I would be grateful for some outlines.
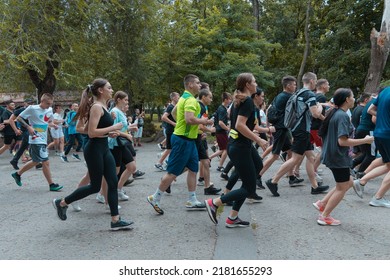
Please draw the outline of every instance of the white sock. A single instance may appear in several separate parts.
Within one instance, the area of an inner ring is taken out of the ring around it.
[[[162,194],[162,193],[158,187],[157,189],[153,196],[154,201],[159,202],[160,202]]]
[[[189,201],[197,201],[196,193],[194,192],[189,192]]]

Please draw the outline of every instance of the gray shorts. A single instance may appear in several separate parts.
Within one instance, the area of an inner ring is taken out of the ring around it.
[[[29,152],[33,162],[43,162],[49,160],[49,155],[47,149],[47,145],[45,144],[30,144]]]

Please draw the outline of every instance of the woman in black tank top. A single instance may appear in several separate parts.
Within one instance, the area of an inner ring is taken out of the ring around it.
[[[54,199],[53,204],[57,211],[58,216],[62,220],[67,220],[66,212],[68,205],[75,201],[79,200],[92,194],[97,193],[100,189],[103,177],[105,178],[108,186],[107,198],[110,209],[112,221],[111,222],[111,230],[130,229],[133,222],[121,220],[118,211],[118,197],[117,188],[118,182],[115,165],[115,161],[108,147],[108,137],[117,137],[122,126],[120,123],[113,125],[113,120],[107,110],[106,105],[107,101],[111,99],[113,90],[110,83],[104,79],[96,79],[83,93],[79,109],[75,117],[77,119],[88,119],[88,135],[90,139],[86,145],[84,151],[84,157],[86,161],[90,178],[90,184],[86,186],[78,188],[71,194],[63,199]]]

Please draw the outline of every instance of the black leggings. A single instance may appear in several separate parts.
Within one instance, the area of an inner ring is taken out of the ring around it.
[[[107,197],[112,217],[118,215],[118,195],[117,190],[118,180],[116,172],[115,161],[113,156],[109,149],[107,138],[91,138],[85,146],[84,157],[86,161],[90,178],[90,184],[76,189],[74,192],[65,198],[65,202],[68,204],[86,197],[100,191],[103,175],[106,180],[108,186]]]
[[[251,194],[255,193],[256,189],[256,179],[263,166],[262,161],[256,149],[252,145],[249,147],[237,147],[233,144],[228,144],[228,153],[229,157],[234,164],[235,170],[242,181],[242,185],[240,189],[234,190],[225,195],[220,198],[223,203],[234,201],[232,209],[236,211],[239,211],[246,198]],[[234,177],[238,179],[237,175]]]

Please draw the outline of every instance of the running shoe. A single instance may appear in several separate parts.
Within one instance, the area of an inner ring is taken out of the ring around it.
[[[37,169],[41,169],[43,167],[42,163],[38,163],[35,167]]]
[[[135,174],[134,172],[133,175],[134,180],[135,179],[140,177],[144,175],[146,173],[139,170],[136,170]]]
[[[68,206],[62,206],[60,205],[61,201],[61,199],[54,199],[52,202],[54,208],[56,209],[59,219],[64,221],[68,218],[67,217],[66,213]]]
[[[81,161],[81,159],[78,154],[72,154],[72,158],[77,159],[75,160]]]
[[[123,189],[119,190],[118,191],[118,200],[122,201],[126,201],[129,200],[129,196],[128,196],[124,193]]]
[[[22,186],[21,177],[17,172],[13,173],[11,175],[14,179],[16,183],[18,186]]]
[[[83,211],[82,210],[80,206],[78,201],[75,201],[71,203],[72,206],[74,211],[77,212]]]
[[[201,202],[196,200],[197,201],[190,201],[190,200],[186,202],[185,207],[189,210],[204,210],[206,209],[206,205],[205,204]]]
[[[129,179],[125,181],[124,186],[130,185],[130,184],[134,182],[134,178],[129,178]]]
[[[276,184],[272,183],[272,179],[270,179],[266,181],[266,184],[269,189],[271,192],[275,197],[279,197],[281,195],[278,192],[278,184]]]
[[[210,187],[206,188],[204,188],[204,194],[207,195],[216,195],[222,190],[219,188],[215,188],[214,186],[210,185]]]
[[[289,185],[290,187],[294,187],[302,185],[302,182],[305,180],[301,178],[298,178],[294,176],[294,179],[290,180],[292,179],[289,179]]]
[[[317,222],[319,225],[323,225],[336,226],[340,225],[342,223],[338,220],[333,218],[334,217],[329,216],[325,217],[321,214],[320,214],[317,220]]]
[[[51,192],[52,191],[56,191],[55,192],[59,191],[64,187],[60,185],[55,183],[52,183],[49,188]]]
[[[207,199],[209,200],[205,200],[205,203],[208,214],[211,220],[214,224],[218,224],[217,217],[217,211],[218,207],[214,205],[213,200],[211,199]]]
[[[227,181],[229,180],[229,176],[225,173],[223,171],[220,175],[220,178]]]
[[[219,172],[224,172],[224,167],[221,166],[217,167],[216,171],[217,170]]]
[[[63,155],[60,156],[60,157],[63,162],[69,162],[67,158],[67,156]]]
[[[244,221],[237,217],[237,218],[233,220],[228,217],[226,220],[225,224],[227,228],[232,228],[243,227],[247,227],[251,224],[247,221]]]
[[[156,166],[154,167],[162,171],[166,171],[166,170],[162,164],[158,163],[157,163],[153,166]]]
[[[248,197],[248,202],[254,203],[258,203],[262,201],[260,200],[264,199],[260,196],[255,192],[255,193],[248,196],[247,199]]]
[[[379,207],[383,207],[390,208],[390,201],[386,200],[388,199],[382,198],[378,199],[374,196],[369,203],[370,206]]]
[[[15,170],[19,170],[18,164],[17,163],[19,162],[12,160],[11,159],[10,163]]]
[[[312,204],[319,212],[323,212],[325,207],[325,205],[320,201],[322,200],[318,200],[318,201]]]
[[[311,194],[315,195],[316,194],[326,193],[328,191],[329,187],[330,186],[325,185],[321,185],[319,184],[317,188],[315,188],[311,187]]]
[[[363,198],[364,187],[365,186],[361,184],[359,179],[357,179],[353,181],[353,189],[358,197],[361,198]]]
[[[119,218],[119,220],[115,222],[116,223],[111,222],[111,227],[109,228],[113,231],[122,230],[128,230],[133,229],[132,227],[133,221],[124,221]]]
[[[256,179],[256,185],[258,189],[265,189],[265,188],[262,183],[261,177],[260,177]]]
[[[164,213],[164,212],[160,207],[157,202],[154,201],[154,199],[153,195],[151,195],[147,197],[147,201],[151,204],[154,209],[158,214],[163,215]]]
[[[97,192],[96,199],[99,203],[105,204],[105,198],[102,194],[98,193]]]

